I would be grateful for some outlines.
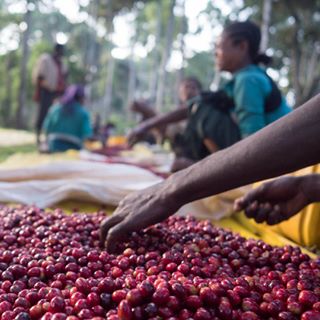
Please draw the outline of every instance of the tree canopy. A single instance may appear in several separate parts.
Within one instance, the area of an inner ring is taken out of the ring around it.
[[[289,0],[239,1],[225,0],[217,2],[211,1],[204,1],[196,16],[192,16],[192,0],[168,0],[158,1],[110,0],[74,1],[73,5],[77,7],[77,14],[72,18],[52,1],[46,0],[0,0],[0,27],[1,31],[0,46],[0,125],[32,128],[36,111],[36,106],[32,99],[34,87],[31,81],[31,73],[36,61],[43,52],[50,52],[55,42],[60,39],[67,40],[65,59],[69,67],[69,83],[84,82],[89,90],[87,103],[92,113],[102,115],[104,121],[110,119],[120,119],[122,127],[129,126],[131,120],[128,109],[130,99],[139,98],[149,99],[161,112],[174,108],[177,102],[177,84],[183,76],[194,75],[200,79],[205,88],[209,88],[216,77],[213,54],[215,39],[226,21],[250,18],[261,25],[268,21],[267,29],[268,35],[267,52],[273,55],[274,63],[270,73],[280,84],[282,89],[294,105],[298,105],[310,98],[319,90],[320,76],[320,31],[318,27],[320,19],[320,0],[293,1]],[[270,1],[271,7],[269,19],[265,19],[264,3]],[[119,44],[125,38],[126,44]]]

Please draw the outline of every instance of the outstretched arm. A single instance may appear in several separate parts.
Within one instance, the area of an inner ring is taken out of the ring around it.
[[[320,158],[320,146],[318,139],[320,132],[320,95],[317,95],[295,111],[275,122],[253,135],[226,149],[215,153],[192,166],[173,175],[163,182],[157,185],[126,197],[120,204],[113,216],[104,220],[101,226],[101,239],[104,244],[106,238],[108,250],[114,250],[117,241],[127,238],[131,232],[161,221],[177,211],[181,206],[189,202],[257,181],[277,176],[319,162]]]
[[[151,118],[145,121],[140,124],[129,133],[128,139],[130,144],[134,144],[140,137],[142,135],[151,129],[177,122],[186,119],[188,115],[188,111],[187,107],[183,107],[176,110],[163,115],[158,115]]]

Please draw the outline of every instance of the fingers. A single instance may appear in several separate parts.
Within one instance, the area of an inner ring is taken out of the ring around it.
[[[233,206],[233,210],[237,212],[242,210],[243,208],[243,198],[239,198],[235,200]]]
[[[268,225],[274,225],[279,223],[282,221],[287,219],[287,215],[283,214],[279,205],[275,205],[273,208],[272,212],[270,212],[266,221]]]
[[[119,215],[113,215],[109,217],[108,217],[101,222],[100,229],[100,246],[104,247],[106,238],[108,233],[111,228],[123,220],[123,218]]]
[[[266,192],[267,194],[268,187],[268,183],[264,183],[266,184],[263,184],[257,188],[250,191],[245,195],[241,198],[237,199],[238,201],[238,205],[240,206],[240,210],[242,210],[250,204],[256,201],[260,201],[263,202]]]
[[[285,214],[283,214],[281,209],[279,205],[272,205],[269,203],[258,204],[257,200],[255,202],[251,204],[245,209],[245,213],[248,218],[252,218],[258,223],[259,223],[265,222],[270,225],[274,225],[279,223],[284,220],[288,218]]]
[[[129,133],[128,138],[127,137],[129,147],[133,147],[133,145],[137,143],[138,139],[138,135],[135,132],[131,131],[133,132]]]
[[[254,202],[248,205],[245,209],[245,213],[248,218],[253,218],[255,217],[260,206],[257,201],[254,201]]]
[[[117,244],[126,240],[127,240],[132,231],[134,231],[135,228],[131,225],[129,221],[123,220],[123,221],[117,224],[113,227],[111,228],[107,234],[107,236],[105,244],[106,248],[109,253],[115,253],[117,250]]]
[[[261,223],[267,220],[269,216],[272,212],[272,208],[273,209],[270,203],[266,203],[261,205],[260,205],[258,210],[257,211],[256,216],[255,214],[254,219],[257,223]]]
[[[245,208],[245,204],[244,197],[243,197],[236,199],[234,202],[233,208],[235,212],[236,211],[237,212],[243,210]]]

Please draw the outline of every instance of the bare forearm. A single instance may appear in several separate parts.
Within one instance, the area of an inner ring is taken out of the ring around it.
[[[320,145],[317,140],[320,135],[320,94],[290,114],[231,147],[216,153],[189,168],[172,175],[163,185],[168,194],[181,204],[221,192],[263,179],[270,178],[319,162],[320,158]]]
[[[143,124],[146,129],[147,130],[164,125],[166,125],[186,119],[188,115],[188,110],[186,107],[171,112],[163,115],[159,115],[147,120],[143,122]]]

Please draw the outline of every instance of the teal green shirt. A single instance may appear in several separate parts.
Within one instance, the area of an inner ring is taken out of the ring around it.
[[[287,104],[284,98],[282,98],[282,103],[276,110],[266,113],[264,109],[265,100],[270,93],[272,89],[270,81],[261,68],[256,65],[250,65],[235,73],[233,79],[225,85],[224,89],[229,96],[233,98],[235,105],[233,112],[238,122],[242,138],[252,134],[261,129],[272,122],[289,113],[291,109]]]
[[[45,119],[44,124],[44,130],[47,135],[52,134],[63,134],[71,136],[77,138],[83,142],[84,140],[92,135],[92,128],[88,111],[79,103],[75,101],[70,107],[68,111],[64,110],[63,106],[59,104],[53,105],[50,109],[48,114]],[[68,149],[68,144],[60,141],[50,143],[49,148],[51,152],[58,151],[63,151]]]

